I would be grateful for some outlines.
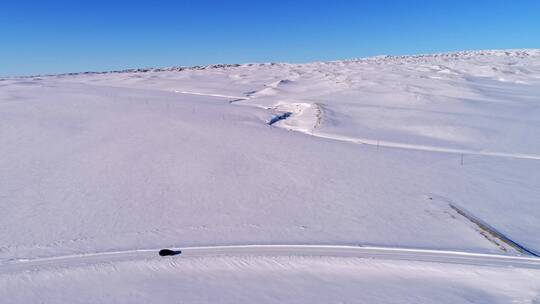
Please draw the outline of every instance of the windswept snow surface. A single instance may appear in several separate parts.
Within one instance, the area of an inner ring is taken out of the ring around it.
[[[396,57],[387,56],[347,61],[303,64],[253,64],[186,69],[164,69],[136,72],[9,78],[0,80],[0,294],[12,302],[30,302],[43,292],[51,302],[74,302],[70,295],[82,294],[95,303],[110,297],[120,302],[148,302],[146,296],[175,291],[193,301],[214,301],[213,294],[202,294],[203,289],[228,290],[230,302],[280,300],[295,293],[290,287],[314,290],[297,301],[327,302],[341,297],[324,298],[323,294],[341,294],[344,301],[393,303],[466,302],[505,303],[511,300],[534,304],[540,291],[538,271],[496,267],[403,261],[370,261],[359,258],[228,257],[193,259],[118,261],[92,266],[58,265],[52,268],[3,273],[2,266],[13,261],[147,248],[247,244],[303,244],[370,245],[517,255],[522,254],[451,208],[450,204],[460,207],[532,252],[540,253],[540,97],[540,50],[511,50]],[[393,296],[383,292],[387,288],[400,289]],[[230,286],[241,283],[251,287],[241,290]],[[71,291],[61,295],[59,286],[68,286]],[[285,118],[268,125],[273,117]]]

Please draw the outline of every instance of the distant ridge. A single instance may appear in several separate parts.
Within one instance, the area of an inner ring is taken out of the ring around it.
[[[299,65],[303,65],[315,63],[322,64],[351,63],[349,62],[371,62],[376,61],[381,63],[401,61],[408,63],[425,59],[443,59],[448,60],[469,58],[486,56],[527,58],[540,56],[540,49],[500,49],[498,50],[475,50],[412,55],[381,55],[341,60],[313,62],[296,64],[288,63],[278,63],[274,62],[262,63],[228,64],[214,64],[206,65],[182,66],[135,68],[105,71],[96,71],[76,72],[52,74],[41,74],[22,76],[14,76],[0,77],[0,79],[15,78],[24,78],[47,77],[53,76],[62,77],[69,76],[90,75],[107,74],[130,73],[165,72],[180,72],[186,70],[204,70],[226,68],[232,68],[250,66],[268,66]]]

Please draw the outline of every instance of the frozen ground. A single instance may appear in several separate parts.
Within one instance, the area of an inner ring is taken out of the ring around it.
[[[534,50],[473,52],[407,57],[380,57],[339,62],[301,64],[260,64],[189,69],[0,79],[0,295],[16,302],[29,302],[41,295],[53,302],[73,301],[78,293],[90,301],[145,302],[167,292],[195,302],[213,301],[221,291],[228,302],[287,300],[294,302],[328,301],[399,303],[461,302],[506,303],[511,300],[527,303],[538,302],[540,276],[536,268],[484,265],[468,265],[358,257],[276,255],[201,257],[160,260],[154,258],[105,260],[89,265],[56,264],[51,267],[25,266],[24,261],[75,255],[153,248],[245,244],[298,244],[369,245],[514,255],[526,255],[494,235],[492,229],[534,253],[540,249],[540,139],[540,51]],[[488,226],[479,225],[450,207],[451,203]],[[6,270],[14,263],[23,263],[14,270]],[[396,290],[391,297],[384,289]],[[210,288],[219,292],[203,293]]]

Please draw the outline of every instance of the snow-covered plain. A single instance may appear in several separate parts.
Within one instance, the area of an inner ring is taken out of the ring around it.
[[[214,303],[220,293],[224,302],[314,302],[409,303],[508,302],[537,303],[540,298],[540,271],[536,268],[518,268],[489,264],[459,265],[438,261],[398,261],[392,258],[338,257],[331,255],[275,255],[200,257],[179,256],[166,259],[144,257],[48,265],[24,264],[31,260],[166,247],[259,244],[369,245],[512,255],[525,255],[450,207],[454,205],[534,253],[540,251],[540,50],[511,50],[396,57],[379,57],[347,61],[303,64],[252,64],[184,69],[173,68],[136,72],[66,75],[0,79],[0,296],[10,302],[145,302],[170,299]]]

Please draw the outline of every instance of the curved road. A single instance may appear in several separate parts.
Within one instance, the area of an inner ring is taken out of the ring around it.
[[[192,258],[219,257],[240,257],[252,256],[265,257],[288,256],[317,257],[337,257],[408,261],[495,267],[509,267],[535,269],[540,269],[540,258],[509,256],[449,251],[396,248],[317,245],[247,245],[243,246],[217,246],[177,248],[182,250],[182,254],[172,257],[165,257],[160,259],[173,258],[187,259]],[[135,250],[97,253],[24,260],[25,259],[13,260],[0,264],[0,274],[26,271],[45,268],[61,268],[82,266],[103,263],[110,263],[158,258],[158,249]]]

